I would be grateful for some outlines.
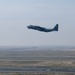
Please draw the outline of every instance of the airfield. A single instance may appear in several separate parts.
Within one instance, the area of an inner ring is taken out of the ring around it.
[[[36,47],[0,47],[0,75],[75,75],[75,48],[70,48],[66,47],[68,48],[62,47],[50,47],[52,48],[46,47],[47,48],[39,47],[40,48]]]

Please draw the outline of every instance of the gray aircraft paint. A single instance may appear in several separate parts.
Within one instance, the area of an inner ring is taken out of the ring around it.
[[[36,26],[32,25],[27,26],[28,29],[32,29],[37,30],[43,32],[47,32],[58,31],[58,24],[56,24],[54,28],[51,29],[43,27],[38,26],[34,25]]]

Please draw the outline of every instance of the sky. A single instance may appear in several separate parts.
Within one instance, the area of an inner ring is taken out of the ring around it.
[[[33,46],[50,45],[60,45],[71,46],[75,46],[75,0],[0,0],[0,46]],[[27,29],[27,26],[31,24],[36,25],[37,25],[48,28],[52,28],[57,24],[59,24],[59,30],[58,32],[54,32],[46,33],[33,30],[31,30]]]

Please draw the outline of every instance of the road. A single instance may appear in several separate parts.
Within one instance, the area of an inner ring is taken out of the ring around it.
[[[0,72],[5,72],[6,73],[13,72],[17,72],[21,73],[19,72],[23,73],[21,72],[28,73],[46,73],[59,72],[71,73],[75,73],[75,68],[66,68],[62,67],[58,68],[48,67],[24,67],[22,68],[0,68]]]

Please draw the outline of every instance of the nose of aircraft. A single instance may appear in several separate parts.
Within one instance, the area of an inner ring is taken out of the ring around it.
[[[26,27],[28,28],[29,29],[30,29],[34,26],[30,25]]]
[[[27,26],[28,29],[31,27]]]

